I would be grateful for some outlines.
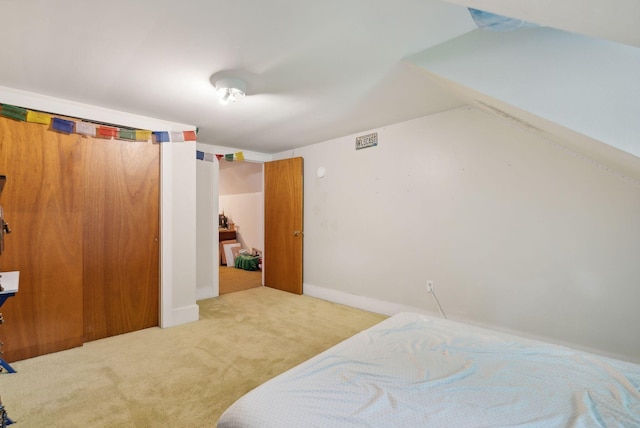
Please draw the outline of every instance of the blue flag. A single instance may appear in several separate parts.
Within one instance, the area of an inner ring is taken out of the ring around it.
[[[152,133],[155,137],[157,143],[161,143],[170,142],[169,133],[165,131],[156,131]]]
[[[75,124],[75,122],[54,117],[52,120],[51,125],[52,129],[62,133],[69,134],[73,133]]]

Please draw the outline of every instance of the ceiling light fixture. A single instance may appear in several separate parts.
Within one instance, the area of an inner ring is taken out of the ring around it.
[[[234,103],[241,101],[245,97],[246,85],[242,80],[234,78],[224,78],[216,81],[214,85],[217,93],[222,104]]]

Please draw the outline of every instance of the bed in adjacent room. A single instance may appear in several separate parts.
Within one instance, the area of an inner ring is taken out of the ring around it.
[[[352,337],[252,390],[227,409],[218,421],[218,428],[321,427],[494,427],[498,426],[543,427],[640,427],[640,365],[594,355],[563,347],[413,313],[400,313]]]

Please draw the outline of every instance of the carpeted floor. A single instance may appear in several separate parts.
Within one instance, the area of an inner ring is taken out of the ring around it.
[[[260,287],[200,301],[200,321],[167,329],[153,328],[87,343],[82,347],[12,363],[18,374],[0,374],[0,394],[10,417],[22,428],[59,427],[148,427],[169,426],[192,427],[214,427],[220,414],[239,397],[255,386],[387,317],[305,296],[299,296],[264,287]]]
[[[219,269],[219,294],[221,295],[244,290],[251,288],[262,286],[262,271],[249,271],[232,267],[220,266]]]

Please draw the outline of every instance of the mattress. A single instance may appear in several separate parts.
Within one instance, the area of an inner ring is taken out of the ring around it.
[[[564,347],[521,338],[459,323],[411,313],[400,313],[352,337],[252,390],[227,409],[218,421],[218,428],[325,427],[640,427],[640,365],[593,355]]]

